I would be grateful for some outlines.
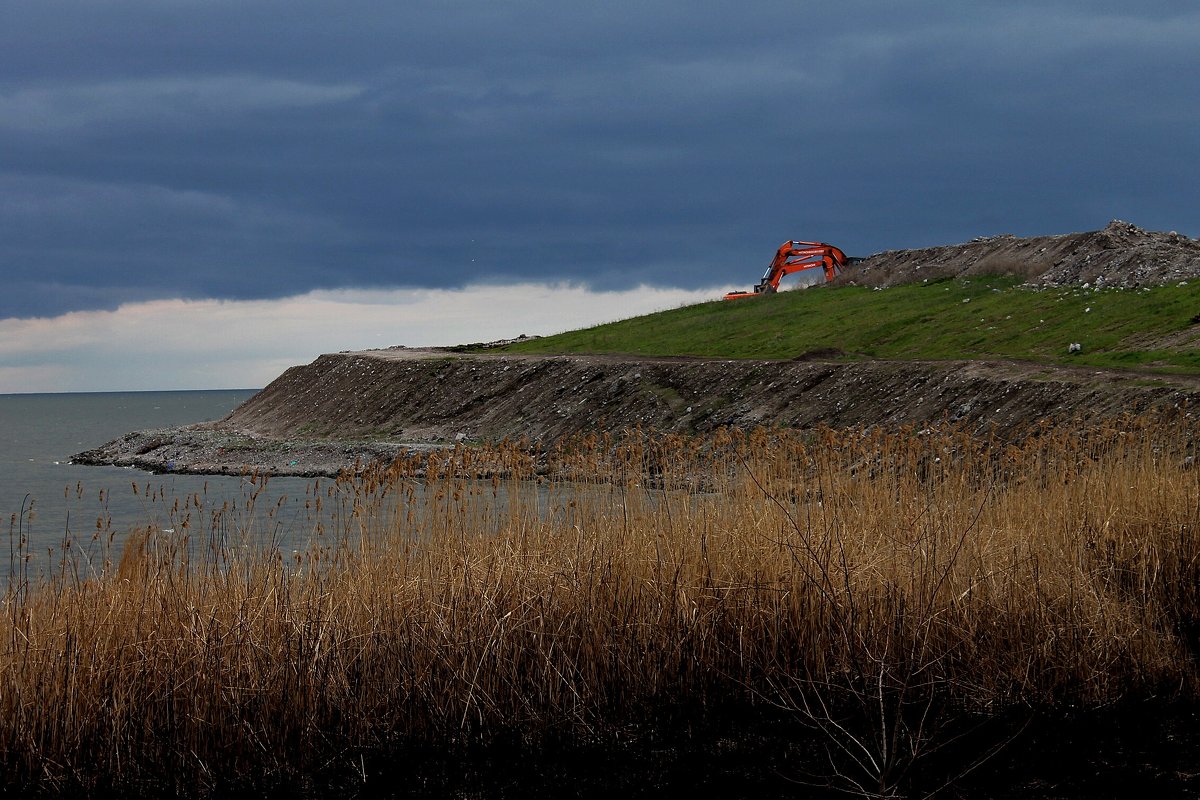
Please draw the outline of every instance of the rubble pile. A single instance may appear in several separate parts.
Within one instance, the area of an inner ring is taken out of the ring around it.
[[[1019,238],[1010,234],[978,238],[962,244],[919,249],[888,251],[871,256],[844,274],[838,281],[884,287],[941,278],[989,274],[1011,274],[1037,286],[1087,285],[1126,288],[1171,284],[1200,278],[1200,241],[1175,232],[1151,232],[1122,220],[1113,220],[1103,230],[1041,237]]]

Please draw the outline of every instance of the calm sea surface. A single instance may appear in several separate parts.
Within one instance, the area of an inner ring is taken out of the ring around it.
[[[124,468],[79,466],[68,463],[71,455],[100,445],[133,430],[168,427],[220,419],[253,394],[253,390],[0,395],[0,510],[3,522],[2,535],[14,528],[25,535],[31,552],[43,552],[59,545],[68,533],[77,541],[92,535],[99,519],[105,529],[123,533],[134,527],[168,528],[179,515],[170,513],[174,499],[202,494],[207,508],[243,501],[249,481],[240,477],[213,476],[157,475]],[[311,479],[271,479],[267,497],[259,499],[260,506],[277,502],[302,504]]]

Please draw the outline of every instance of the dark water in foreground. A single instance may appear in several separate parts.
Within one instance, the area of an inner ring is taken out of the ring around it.
[[[100,445],[134,430],[170,427],[220,419],[255,393],[253,389],[201,391],[0,395],[0,511],[3,522],[0,534],[6,536],[13,527],[26,535],[30,552],[43,553],[50,547],[58,547],[68,533],[78,540],[92,535],[99,519],[112,530],[123,532],[138,526],[169,527],[170,499],[201,493],[209,507],[236,502],[246,493],[248,479],[223,476],[155,475],[132,469],[73,465],[69,461],[71,455]],[[268,489],[271,503],[284,495],[292,503],[301,502],[310,479],[271,479]]]

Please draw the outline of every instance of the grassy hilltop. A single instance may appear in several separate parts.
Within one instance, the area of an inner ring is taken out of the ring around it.
[[[724,358],[789,359],[817,351],[831,351],[837,358],[940,359],[1009,358],[1052,364],[1076,364],[1103,367],[1136,367],[1159,372],[1200,372],[1200,282],[1132,290],[1073,287],[1031,288],[1010,277],[978,277],[909,284],[885,289],[854,286],[820,287],[737,301],[717,300],[515,344],[504,350],[531,353],[616,353],[642,355],[685,355]],[[1081,352],[1067,353],[1070,343],[1081,343]]]

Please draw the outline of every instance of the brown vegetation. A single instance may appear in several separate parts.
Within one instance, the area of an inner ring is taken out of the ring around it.
[[[995,717],[1017,708],[1093,706],[1139,697],[1196,698],[1200,604],[1200,469],[1194,469],[1197,424],[1180,416],[1120,420],[1086,430],[1046,428],[1014,445],[954,430],[729,432],[704,441],[672,436],[575,439],[549,456],[565,479],[550,483],[532,478],[533,454],[514,446],[433,454],[423,481],[413,479],[416,461],[312,487],[311,542],[294,551],[226,509],[205,509],[202,496],[174,501],[175,533],[140,531],[89,567],[78,542],[48,575],[32,577],[16,542],[0,637],[0,749],[6,781],[56,787],[160,786],[195,794],[241,781],[256,785],[415,746],[454,748],[477,742],[617,741],[681,712],[700,717],[733,707],[772,709],[809,727],[828,783],[865,794],[886,795],[908,786],[921,762],[971,720]],[[984,746],[962,766],[988,755]]]

